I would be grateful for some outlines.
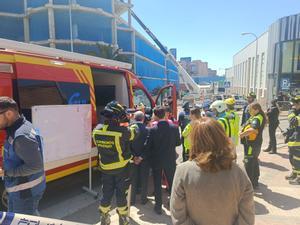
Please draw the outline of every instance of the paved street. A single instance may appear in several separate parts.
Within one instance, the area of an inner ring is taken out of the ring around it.
[[[277,133],[278,145],[278,154],[272,155],[262,152],[260,156],[261,173],[259,189],[255,191],[256,224],[261,225],[300,225],[300,186],[291,186],[283,177],[290,173],[290,167],[288,159],[288,151],[286,145],[283,144],[283,138],[278,129]],[[80,182],[75,176],[71,179],[67,180],[63,186],[57,183],[58,192],[49,190],[49,193],[43,201],[41,207],[42,207],[41,214],[48,217],[61,218],[68,220],[92,224],[99,222],[98,205],[98,200],[81,190],[81,186],[87,184],[87,174],[82,172]],[[164,207],[164,213],[160,216],[155,214],[153,210],[154,199],[150,196],[150,201],[144,206],[138,204],[135,206],[131,207],[132,224],[171,224],[168,210]],[[242,160],[242,146],[239,146],[237,151],[238,155],[238,163],[241,164]],[[95,189],[99,191],[99,180],[96,172],[94,175]],[[264,149],[267,145],[268,129],[264,129]],[[112,224],[117,224],[118,216],[113,211]],[[287,120],[281,120],[281,127],[284,128],[287,126]]]

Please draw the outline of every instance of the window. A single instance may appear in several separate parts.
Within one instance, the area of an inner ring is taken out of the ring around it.
[[[77,83],[61,82],[50,81],[32,80],[18,80],[18,92],[20,107],[22,112],[27,119],[31,121],[31,107],[41,105],[57,105],[80,104],[90,104],[90,95],[89,86],[86,84]]]
[[[296,41],[295,47],[295,51],[294,66],[294,72],[300,72],[300,41]]]
[[[134,92],[133,97],[134,105],[138,105],[142,102],[145,107],[152,107],[150,99],[148,97],[145,92],[141,89],[135,89]]]
[[[259,86],[262,90],[262,94],[261,97],[264,97],[264,90],[263,92],[264,87],[263,82],[264,84],[265,76],[265,55],[263,52],[261,55],[261,60],[260,75],[260,79]]]
[[[293,47],[293,42],[284,42],[282,45],[282,73],[291,73],[292,71]]]

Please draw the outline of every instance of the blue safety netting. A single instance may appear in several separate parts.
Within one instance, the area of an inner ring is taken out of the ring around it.
[[[89,55],[95,56],[99,56],[99,48],[95,45],[88,45],[78,44],[74,44],[73,47],[73,51],[76,52]],[[63,50],[70,51],[71,51],[71,45],[69,44],[56,44],[56,48]],[[83,60],[84,62],[84,59]]]
[[[156,90],[161,88],[166,85],[166,81],[162,80],[155,80],[151,79],[141,78],[141,80],[147,89],[147,90],[151,92],[155,89],[156,89]]]
[[[136,72],[138,76],[142,76],[158,78],[165,78],[165,71],[164,67],[161,67],[145,60],[139,57],[136,57]]]
[[[44,5],[49,3],[49,0],[28,0],[27,3],[28,8],[34,8],[42,6],[44,6]],[[20,1],[22,0],[18,0]]]
[[[165,64],[165,58],[163,54],[157,49],[153,46],[138,36],[136,34],[136,52],[141,55],[150,59],[155,62],[160,64],[164,66]]]
[[[177,67],[173,64],[175,63],[170,62],[172,61],[167,60],[167,69],[174,70],[174,71],[178,71]]]
[[[23,19],[21,18],[8,17],[0,16],[0,38],[10,39],[13,40],[20,41],[24,41],[24,34],[23,23]]]
[[[112,1],[110,0],[76,0],[79,5],[87,7],[95,8],[99,8],[103,9],[103,10],[111,13],[112,11]]]
[[[132,51],[132,43],[131,32],[120,30],[118,30],[117,33],[118,40],[118,44],[119,48],[123,49],[123,51]]]
[[[70,1],[71,0],[53,0],[53,4],[58,5],[68,5]]]
[[[35,41],[48,40],[49,38],[49,29],[48,16],[48,12],[49,11],[45,10],[44,11],[36,13],[30,15],[29,20],[30,39],[31,41]]]
[[[179,81],[178,80],[178,73],[174,71],[170,70],[167,70],[167,78],[172,81],[175,82]]]
[[[24,13],[24,6],[23,1],[19,0],[0,0],[0,12],[13,13],[21,14]],[[2,24],[2,19],[1,22]]]

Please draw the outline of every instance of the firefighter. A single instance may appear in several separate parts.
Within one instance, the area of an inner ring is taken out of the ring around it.
[[[216,117],[216,118],[220,123],[224,129],[227,136],[231,138],[232,132],[232,128],[230,124],[229,120],[226,116],[226,111],[227,107],[224,101],[220,100],[216,100],[211,104],[210,109],[215,113]]]
[[[258,157],[260,153],[263,140],[263,131],[266,121],[266,117],[259,103],[253,103],[249,105],[249,111],[251,116],[244,125],[240,134],[241,142],[245,145],[244,152],[244,163],[246,171],[254,189],[258,187],[259,174],[260,176]]]
[[[199,107],[196,107],[192,109],[190,113],[190,118],[191,122],[186,126],[182,133],[182,137],[184,138],[184,147],[183,162],[188,160],[189,158],[189,152],[191,148],[191,145],[189,136],[192,130],[192,126],[193,122],[200,119],[201,117],[201,111]]]
[[[119,217],[119,225],[125,225],[129,224],[127,201],[127,195],[130,183],[129,163],[132,157],[129,147],[130,141],[133,141],[137,133],[137,127],[136,125],[129,127],[120,126],[120,123],[127,119],[126,111],[123,106],[116,101],[113,101],[108,103],[101,113],[104,118],[104,124],[98,124],[93,133],[93,140],[98,149],[99,157],[99,167],[102,173],[102,189],[103,195],[99,207],[101,218],[101,225],[106,225],[110,224],[110,217],[109,212],[111,208],[111,201],[115,191],[116,192],[117,210]]]
[[[288,141],[289,155],[290,162],[291,164],[293,169],[291,175],[287,176],[286,177],[290,184],[296,185],[300,185],[300,95],[296,96],[292,98],[292,103],[293,107],[291,111],[288,116],[289,126],[288,130],[285,132],[287,143]]]
[[[227,106],[226,115],[229,120],[232,131],[231,138],[234,145],[237,146],[239,142],[239,136],[238,138],[239,130],[239,126],[240,120],[239,116],[235,110],[234,107],[235,103],[235,99],[233,98],[229,98],[225,100],[225,102]]]

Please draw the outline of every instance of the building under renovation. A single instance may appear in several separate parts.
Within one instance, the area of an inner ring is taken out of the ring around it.
[[[132,25],[132,20],[131,11],[133,8],[130,0],[126,1],[118,0],[0,0],[0,37],[25,42],[91,55],[118,60],[131,63],[133,66],[133,70],[150,90],[156,90],[160,87],[168,83],[173,83],[178,84],[179,80],[178,73],[178,69],[175,63],[167,57],[167,55],[153,44],[151,38],[147,38],[138,32]]]

